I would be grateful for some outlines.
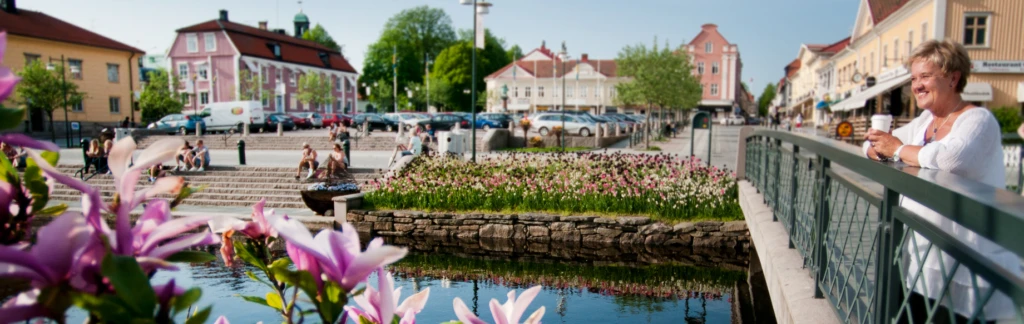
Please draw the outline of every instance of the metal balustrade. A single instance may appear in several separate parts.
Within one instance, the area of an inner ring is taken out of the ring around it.
[[[791,246],[803,256],[805,268],[816,283],[816,297],[827,299],[841,321],[856,323],[929,323],[984,322],[1001,319],[1024,324],[1024,282],[1021,259],[1024,254],[1024,199],[1017,193],[993,187],[946,172],[871,161],[841,142],[798,134],[758,129],[745,139],[745,178],[763,195],[765,202],[788,233]],[[901,206],[901,200],[904,204],[916,202],[946,218],[938,220],[919,215]],[[984,253],[964,240],[973,235],[993,243]],[[955,234],[942,229],[935,222],[954,223],[959,226]],[[995,262],[996,255],[1003,257],[1001,265]],[[919,299],[915,294],[937,297]],[[1007,256],[1016,261],[1008,264]]]

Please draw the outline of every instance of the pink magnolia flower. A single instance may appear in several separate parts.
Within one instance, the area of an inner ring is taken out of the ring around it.
[[[395,315],[400,316],[400,324],[415,324],[415,315],[423,309],[429,296],[429,287],[407,298],[399,306],[398,301],[401,296],[401,287],[394,289],[394,279],[392,273],[386,272],[382,269],[378,269],[378,289],[368,286],[363,293],[353,298],[359,307],[344,306],[350,319],[357,323],[363,323],[363,320],[377,324],[391,324]]]
[[[538,285],[526,290],[517,298],[514,290],[507,293],[508,299],[505,304],[499,304],[496,299],[492,299],[490,303],[490,307],[494,320],[494,324],[518,324],[521,317],[534,298],[539,294],[542,287]],[[488,324],[474,315],[460,298],[456,297],[453,302],[457,318],[464,324]],[[539,324],[546,307],[542,306],[528,317],[523,323],[530,324]]]
[[[13,74],[9,68],[0,65],[0,102],[4,101],[14,89],[16,84],[21,80]],[[5,31],[0,33],[0,63],[2,63],[2,58],[4,57],[6,46],[7,33]]]
[[[388,265],[399,260],[407,254],[407,249],[393,246],[384,246],[382,238],[377,238],[369,242],[365,251],[360,251],[360,241],[355,228],[347,222],[342,224],[342,231],[337,231],[326,229],[318,233],[314,239],[309,230],[300,221],[286,217],[274,219],[272,225],[279,235],[287,240],[286,250],[299,270],[310,270],[317,267],[312,263],[314,259],[320,270],[330,280],[337,283],[347,291],[351,291],[355,286],[364,281],[374,269]],[[318,273],[312,273],[315,278],[319,278]]]

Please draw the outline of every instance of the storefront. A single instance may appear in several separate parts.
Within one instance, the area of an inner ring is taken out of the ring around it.
[[[993,89],[990,83],[984,82],[970,82],[965,86],[964,90],[961,94],[962,99],[974,105],[984,107],[989,105],[989,103],[993,101]]]

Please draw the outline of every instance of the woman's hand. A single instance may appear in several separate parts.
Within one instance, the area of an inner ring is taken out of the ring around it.
[[[874,129],[869,129],[864,138],[872,143],[869,149],[869,157],[873,151],[876,154],[886,157],[890,157],[894,155],[896,150],[904,143],[889,133],[879,131]]]

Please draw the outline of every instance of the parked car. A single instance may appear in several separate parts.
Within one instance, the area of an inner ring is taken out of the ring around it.
[[[541,136],[546,136],[550,130],[557,126],[562,126],[564,121],[565,131],[570,134],[574,133],[583,136],[590,136],[596,128],[596,123],[586,117],[580,116],[575,116],[572,114],[564,114],[560,113],[543,113],[531,116],[531,127],[537,129]]]
[[[482,113],[477,115],[476,123],[476,127],[482,129],[486,130],[490,128],[503,128],[507,129],[512,121],[513,122],[512,118],[505,114],[495,113]]]
[[[741,116],[732,115],[732,116],[725,117],[719,120],[722,125],[744,125],[746,122],[745,118]]]
[[[181,134],[194,134],[197,126],[201,129],[205,129],[205,125],[202,118],[196,115],[172,114],[165,116],[159,120],[148,125],[147,128],[155,130],[168,132],[170,134],[176,133]]]
[[[416,125],[421,127],[425,127],[425,125],[430,125],[433,130],[449,130],[458,125],[463,128],[468,128],[469,122],[459,115],[449,114],[437,114],[426,120],[417,120]]]
[[[749,125],[760,125],[763,121],[764,120],[760,117],[747,117],[746,120],[746,124]]]
[[[364,113],[355,115],[352,119],[353,125],[352,127],[357,128],[362,128],[365,121],[370,131],[376,130],[389,131],[393,129],[393,125],[387,121],[381,116],[377,114],[371,113]]]
[[[307,112],[300,112],[298,113],[292,113],[292,115],[304,119],[308,122],[306,128],[323,128],[323,117],[319,113]]]
[[[292,116],[281,113],[274,113],[267,116],[263,131],[268,132],[276,132],[278,125],[280,123],[285,131],[289,131],[293,130],[297,127],[294,121],[294,117]]]
[[[323,127],[330,127],[334,125],[338,125],[346,122],[351,123],[351,117],[347,115],[343,114],[328,113],[323,115]]]
[[[251,130],[262,128],[265,121],[265,114],[260,101],[234,101],[232,102],[225,102],[209,103],[201,110],[200,115],[202,118],[205,126],[204,130],[215,131],[227,131],[232,130],[241,133],[244,126],[248,124]]]
[[[626,126],[634,125],[638,123],[637,122],[627,117],[626,115],[618,113],[606,113],[601,116],[603,116],[610,117],[620,122],[624,122]]]

